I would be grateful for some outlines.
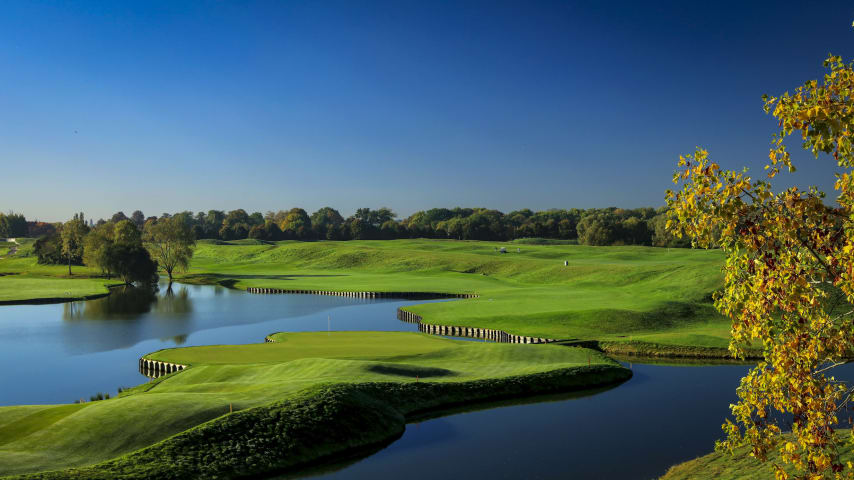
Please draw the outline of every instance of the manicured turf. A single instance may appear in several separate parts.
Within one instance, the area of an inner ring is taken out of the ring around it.
[[[312,243],[282,242],[272,245],[247,242],[227,246],[202,241],[196,250],[191,273],[185,280],[202,283],[218,283],[239,288],[258,287],[352,291],[412,291],[481,294],[479,299],[424,304],[406,308],[423,316],[425,323],[493,328],[516,334],[561,339],[586,339],[648,342],[660,345],[714,347],[724,355],[729,337],[729,322],[717,314],[710,303],[711,293],[721,286],[722,253],[718,251],[637,247],[594,247],[571,245],[521,245],[501,243],[428,240],[317,242]],[[509,253],[497,253],[499,247],[506,247]]]
[[[427,323],[500,329],[513,334],[547,338],[628,342],[647,346],[639,350],[692,354],[680,347],[698,347],[703,355],[728,356],[729,322],[715,312],[709,300],[713,291],[721,286],[722,253],[718,251],[640,247],[601,247],[431,240],[323,242],[278,242],[274,244],[250,240],[231,242],[199,241],[190,272],[180,280],[195,283],[215,283],[238,288],[257,287],[351,291],[478,293],[481,298],[418,305],[406,308],[422,316]],[[24,275],[0,277],[0,301],[64,296],[68,291],[77,297],[103,291],[105,280],[82,278],[54,284],[45,281],[37,291],[35,283],[18,283],[42,278],[65,277],[65,267],[37,265],[29,247],[24,247],[20,254],[0,261],[0,273],[11,272]],[[84,267],[75,267],[75,278],[95,274]],[[504,246],[509,253],[497,253]]]
[[[95,278],[97,272],[86,267],[72,266],[73,276],[68,276],[68,266],[42,265],[37,264],[35,255],[32,250],[32,239],[17,239],[20,245],[15,254],[0,259],[0,303],[12,303],[38,300],[47,301],[61,301],[65,299],[81,299],[103,295],[109,292],[108,286],[120,283],[113,279]]]
[[[493,344],[451,340],[424,334],[396,332],[312,332],[275,335],[277,343],[172,349],[152,353],[148,358],[192,365],[188,369],[134,388],[114,399],[80,405],[2,407],[0,413],[0,475],[82,466],[106,460],[161,442],[156,446],[93,469],[59,474],[47,478],[115,478],[121,471],[124,478],[167,478],[179,468],[187,468],[188,475],[200,475],[200,469],[247,469],[259,474],[272,466],[235,466],[247,457],[231,451],[215,454],[225,441],[239,441],[243,449],[260,448],[272,423],[268,416],[274,411],[292,429],[308,428],[305,422],[329,422],[320,427],[324,438],[301,438],[304,433],[270,437],[269,442],[288,442],[271,448],[291,451],[280,455],[275,468],[297,465],[322,455],[390,438],[402,430],[405,416],[413,412],[495,398],[523,396],[609,384],[629,378],[631,372],[596,351],[553,345]],[[347,416],[329,415],[322,405],[343,405],[355,409]],[[228,422],[254,422],[252,428]],[[167,438],[193,427],[197,428],[171,439]],[[354,422],[354,431],[347,432],[348,422]],[[362,410],[381,417],[365,417]],[[243,412],[227,415],[230,409]]]

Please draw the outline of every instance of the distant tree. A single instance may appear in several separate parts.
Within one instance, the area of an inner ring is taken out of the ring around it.
[[[65,259],[62,253],[62,239],[60,233],[53,233],[41,237],[34,242],[33,248],[36,255],[38,264],[56,265],[65,263]],[[75,261],[79,262],[79,258]]]
[[[182,217],[161,219],[152,225],[146,227],[143,233],[143,240],[151,255],[167,274],[171,284],[173,277],[173,272],[177,269],[186,270],[192,257],[195,240],[192,230]]]
[[[610,245],[616,240],[617,218],[613,213],[607,212],[598,212],[584,216],[579,222],[576,228],[577,230],[579,243],[586,245],[592,245],[597,246]]]
[[[337,230],[340,225],[344,223],[344,219],[337,210],[330,207],[323,207],[311,215],[310,220],[312,227],[319,238],[334,239],[330,237],[330,232],[333,232],[332,236],[336,237]]]
[[[75,259],[79,262],[83,256],[83,243],[85,235],[89,232],[82,212],[74,215],[73,219],[65,223],[61,231],[62,247],[62,252],[67,260],[69,275],[72,275],[71,266]]]
[[[110,220],[113,224],[117,224],[119,222],[124,220],[128,220],[128,217],[121,211],[114,213]]]
[[[136,209],[132,214],[130,220],[135,224],[137,228],[141,230],[144,227],[145,217],[142,211]]]
[[[306,211],[300,208],[295,208],[290,210],[280,226],[283,233],[289,238],[301,240],[308,240],[312,239],[313,235],[311,220]]]
[[[141,233],[133,222],[129,220],[124,220],[115,224],[113,228],[114,232],[113,238],[116,243],[122,243],[130,245],[142,245]]]
[[[0,213],[0,238],[9,238],[22,237],[28,235],[28,227],[26,219],[24,215],[15,213],[10,211],[6,214]]]
[[[99,269],[103,275],[111,275],[108,264],[107,251],[108,247],[112,245],[115,232],[115,224],[105,222],[91,229],[85,237],[83,244],[83,255],[82,259],[84,264],[90,267]]]
[[[248,224],[252,226],[259,225],[263,225],[265,222],[264,216],[259,212],[255,212],[250,215],[249,216],[249,220]]]

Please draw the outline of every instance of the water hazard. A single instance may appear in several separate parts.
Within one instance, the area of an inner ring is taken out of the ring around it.
[[[734,390],[748,365],[674,366],[630,363],[634,378],[616,388],[482,406],[465,412],[444,412],[442,416],[409,424],[402,437],[379,451],[364,453],[362,457],[317,469],[287,475],[280,478],[365,479],[400,477],[411,479],[462,478],[532,478],[647,479],[659,477],[670,465],[708,453],[721,435],[720,426],[735,398]],[[262,342],[265,335],[279,331],[367,330],[417,331],[417,324],[397,321],[396,308],[426,300],[365,299],[312,295],[255,295],[219,287],[176,285],[169,291],[163,286],[157,291],[126,290],[98,300],[62,304],[0,306],[0,386],[0,405],[66,403],[101,392],[115,394],[117,387],[135,385],[149,380],[138,372],[137,358],[146,353],[175,346]],[[837,377],[854,378],[854,369],[849,364]]]

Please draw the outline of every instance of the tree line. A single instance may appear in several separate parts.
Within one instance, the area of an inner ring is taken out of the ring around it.
[[[494,209],[478,208],[436,208],[417,212],[400,220],[390,208],[361,208],[345,219],[335,208],[324,207],[311,214],[300,208],[285,210],[249,213],[242,209],[228,211],[216,210],[194,213],[189,211],[146,217],[139,209],[128,216],[119,211],[109,219],[89,223],[91,229],[109,223],[114,225],[127,220],[141,230],[163,218],[177,218],[190,229],[195,239],[237,240],[246,238],[271,241],[284,240],[378,240],[412,238],[446,238],[464,240],[508,241],[523,238],[539,238],[575,241],[587,245],[646,245],[668,247],[688,247],[688,242],[671,234],[665,229],[666,208],[651,208],[555,209],[540,211],[525,209],[504,213]],[[29,221],[31,231],[36,227]]]

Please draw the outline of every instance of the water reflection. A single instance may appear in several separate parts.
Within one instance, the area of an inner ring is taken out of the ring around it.
[[[262,342],[266,334],[281,331],[370,330],[416,331],[417,325],[398,321],[395,312],[398,307],[417,302],[389,299],[362,299],[333,296],[299,295],[254,295],[218,286],[206,286],[162,283],[156,289],[118,288],[109,296],[89,301],[58,304],[0,306],[0,362],[21,368],[0,370],[0,385],[17,385],[15,389],[0,388],[0,405],[64,403],[99,392],[114,392],[117,387],[135,385],[148,380],[138,372],[137,360],[140,356],[160,349],[181,346]]]

